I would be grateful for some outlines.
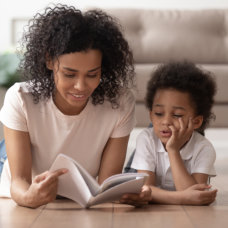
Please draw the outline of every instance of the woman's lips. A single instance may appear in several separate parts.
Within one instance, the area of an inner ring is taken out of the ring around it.
[[[70,93],[71,96],[73,100],[81,101],[87,99],[87,96],[84,94],[74,94]]]

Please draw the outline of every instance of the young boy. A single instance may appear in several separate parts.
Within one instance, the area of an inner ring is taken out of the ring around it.
[[[211,111],[216,90],[216,85],[211,75],[199,69],[193,64],[189,62],[175,62],[162,65],[156,70],[153,76],[148,83],[146,98],[146,105],[149,110],[150,117],[153,127],[145,129],[138,135],[136,146],[136,150],[131,167],[138,171],[148,173],[149,177],[140,196],[127,194],[123,197],[122,202],[129,203],[144,203],[150,201],[158,203],[171,204],[196,204],[194,205],[208,204],[214,201],[217,190],[209,191],[202,191],[211,187],[207,185],[209,177],[215,176],[214,164],[216,156],[215,150],[212,145],[203,135],[205,129],[213,115]]]

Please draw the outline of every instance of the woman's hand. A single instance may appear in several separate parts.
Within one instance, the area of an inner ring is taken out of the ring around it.
[[[150,186],[148,185],[144,185],[142,188],[141,192],[138,194],[127,194],[123,195],[121,199],[120,198],[120,203],[128,204],[136,206],[141,206],[146,205],[151,201],[152,197],[152,191]]]
[[[211,186],[206,184],[197,184],[190,187],[183,191],[180,191],[181,197],[181,202],[179,202],[183,205],[207,205],[211,204],[215,200],[217,193],[217,189],[213,190],[210,190]]]
[[[26,193],[26,198],[25,196],[26,202],[26,206],[33,208],[35,208],[48,203],[54,200],[55,200],[57,192],[58,181],[58,177],[68,172],[68,170],[66,169],[59,169],[53,172],[47,171],[41,174],[36,176],[32,182],[27,192]]]

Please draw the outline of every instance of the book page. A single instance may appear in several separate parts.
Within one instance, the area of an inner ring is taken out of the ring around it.
[[[108,178],[103,182],[101,186],[100,191],[99,193],[107,190],[108,189],[125,182],[128,181],[133,180],[137,178],[144,177],[148,176],[148,174],[144,173],[120,173],[122,174],[117,174],[112,176]]]
[[[71,199],[77,202],[82,206],[85,207],[91,196],[91,193],[79,170],[78,169],[69,157],[59,154],[50,169],[50,171],[53,171],[61,168],[65,168],[68,169],[68,173],[64,174],[59,177],[57,194]]]
[[[74,163],[78,168],[79,172],[80,172],[82,177],[83,177],[85,182],[90,190],[91,194],[92,195],[94,196],[99,193],[100,189],[100,185],[98,183],[90,174],[86,169],[82,167],[79,163],[72,159]]]
[[[91,197],[91,198],[87,206],[87,207],[98,204],[102,203],[109,202],[116,200],[119,200],[123,194],[128,193],[140,193],[145,180],[145,177],[140,177],[138,178],[133,179],[135,180],[131,180],[115,186],[101,193],[94,197]]]
[[[106,179],[101,186],[97,182],[80,164],[68,156],[63,154],[59,154],[51,167],[50,171],[56,170],[62,168],[68,169],[68,173],[64,174],[59,177],[58,188],[57,194],[71,199],[79,203],[83,208],[88,207],[95,204],[106,202],[119,199],[125,193],[139,193],[146,177],[148,175],[144,173],[125,173],[114,175]]]

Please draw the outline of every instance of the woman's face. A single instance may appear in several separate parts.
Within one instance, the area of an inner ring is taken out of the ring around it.
[[[101,75],[102,54],[99,50],[91,49],[87,51],[77,52],[61,55],[57,60],[53,61],[47,63],[49,69],[53,70],[54,76],[54,80],[56,88],[54,96],[54,101],[56,105],[60,110],[62,112],[67,115],[77,115],[83,110],[86,105],[89,98],[100,83]]]

